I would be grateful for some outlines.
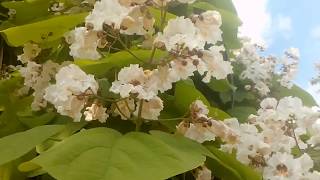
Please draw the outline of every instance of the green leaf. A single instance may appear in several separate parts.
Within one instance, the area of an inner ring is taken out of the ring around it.
[[[76,60],[75,63],[79,66],[87,73],[93,74],[97,77],[103,77],[108,73],[110,73],[111,69],[114,69],[118,71],[123,67],[125,66],[129,66],[131,64],[141,64],[142,62],[138,60],[126,51],[122,51],[120,52],[114,53],[98,61],[86,60]],[[151,50],[147,50],[140,49],[136,50],[132,50],[130,51],[142,60],[146,62],[149,60],[151,54]],[[154,58],[164,57],[165,52],[161,51],[156,51]],[[113,75],[112,78],[115,74],[111,74]]]
[[[207,82],[207,86],[212,90],[218,92],[227,92],[232,90],[232,85],[227,81],[229,80],[223,79],[225,80],[220,80],[212,79],[208,84]]]
[[[241,22],[237,15],[237,14],[231,0],[209,0],[207,1],[198,1],[191,5],[194,7],[203,10],[214,10],[218,11],[221,15],[222,19],[222,24],[221,28],[223,32],[222,37],[223,37],[223,41],[227,49],[236,49],[241,47],[241,44],[237,36],[238,32],[238,28],[241,24]]]
[[[188,112],[190,104],[196,100],[201,100],[204,104],[208,106],[209,112],[209,116],[217,119],[222,120],[230,117],[228,114],[221,110],[217,108],[211,107],[209,102],[208,101],[202,93],[196,89],[192,81],[188,80],[186,81],[181,81],[176,84],[175,91],[175,98],[174,102],[176,107],[179,111],[179,112],[183,114],[187,112]]]
[[[234,108],[227,111],[232,117],[236,117],[239,121],[243,123],[244,122],[246,122],[249,116],[249,115],[254,114],[256,114],[256,109],[254,107],[246,106],[238,106],[234,107]]]
[[[1,3],[2,6],[7,8],[16,10],[16,12],[15,16],[13,20],[10,20],[10,22],[16,25],[18,25],[25,24],[38,19],[41,18],[48,16],[49,14],[48,7],[49,9],[50,1],[48,0],[26,0],[24,1],[13,1],[5,2]]]
[[[57,133],[61,130],[62,130],[63,126],[55,125],[51,125],[49,126],[42,126],[38,127],[22,132],[14,134],[4,137],[0,139],[0,165],[7,163],[20,157],[32,150],[34,147],[50,137],[51,136]]]
[[[15,160],[14,160],[2,165],[0,165],[0,179],[3,180],[23,180],[27,179],[26,174],[23,173],[19,171],[17,167],[23,162],[30,159],[34,158],[36,155],[36,154],[33,150],[25,155]]]
[[[295,85],[290,89],[286,88],[274,83],[274,85],[271,89],[271,97],[274,97],[279,100],[280,99],[284,97],[289,96],[299,97],[306,106],[317,106],[317,104],[313,97],[306,91],[298,86],[296,85]]]
[[[201,145],[182,137],[178,137],[160,132],[153,132],[153,135],[137,132],[133,132],[123,135],[114,130],[106,128],[97,128],[86,130],[72,136],[51,149],[43,153],[31,162],[38,164],[52,176],[57,179],[62,180],[68,180],[72,179],[81,180],[150,180],[162,180],[190,170],[202,164],[205,160],[205,153]]]
[[[29,24],[14,27],[1,31],[5,38],[8,44],[12,46],[20,46],[30,41],[38,43],[42,43],[51,42],[60,38],[68,31],[73,28],[77,25],[83,22],[84,18],[88,13],[82,13],[80,14],[66,15],[53,17],[49,19]]]
[[[219,150],[213,146],[208,144],[207,149],[215,156],[207,158],[207,162],[206,163],[207,167],[211,169],[214,173],[214,175],[222,179],[223,180],[262,180],[262,179],[261,175],[249,167],[244,165],[237,160],[229,154],[226,153]]]

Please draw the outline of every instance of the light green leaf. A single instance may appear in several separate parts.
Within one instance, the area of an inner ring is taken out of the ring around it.
[[[38,43],[42,43],[51,42],[60,38],[68,31],[72,29],[77,25],[83,22],[84,18],[88,13],[80,13],[82,14],[66,15],[53,17],[49,19],[29,24],[14,27],[0,31],[5,38],[8,44],[12,46],[20,46],[30,41]]]
[[[131,64],[141,64],[142,62],[138,60],[126,51],[122,51],[120,52],[114,53],[102,59],[97,61],[87,60],[77,60],[74,62],[82,68],[86,73],[94,74],[97,77],[103,77],[110,72],[111,69],[116,69],[114,70],[119,71],[122,67],[127,66]],[[151,50],[147,50],[140,49],[136,50],[132,50],[130,51],[142,60],[146,62],[149,60],[151,54]],[[156,51],[154,58],[164,57],[165,52],[161,51]],[[115,72],[113,71],[112,73],[113,77]]]
[[[262,180],[262,178],[260,174],[256,172],[251,168],[242,164],[232,156],[231,155],[221,151],[216,148],[212,145],[205,146],[209,149],[208,150],[215,156],[207,158],[207,162],[206,163],[207,167],[211,169],[214,173],[214,175],[222,179],[223,180]]]
[[[55,125],[46,126],[41,126],[22,132],[14,134],[4,137],[0,139],[0,165],[7,163],[20,157],[32,150],[34,147],[50,137],[51,136],[57,133],[61,130],[62,130],[63,126]]]
[[[175,91],[175,98],[174,102],[176,107],[180,112],[181,113],[186,113],[189,109],[190,104],[196,100],[202,100],[204,104],[208,106],[209,112],[209,116],[217,119],[222,120],[230,117],[228,114],[221,110],[217,108],[211,107],[209,102],[208,101],[202,93],[196,89],[192,81],[181,81],[176,84]]]
[[[48,9],[50,4],[50,0],[26,0],[22,1],[10,1],[1,3],[2,6],[7,8],[10,9],[14,9],[16,12],[15,16],[10,22],[16,25],[19,25],[28,23],[32,21],[35,21],[41,18],[46,17],[50,14],[49,13]]]
[[[186,139],[181,140],[181,137],[177,137],[159,132],[152,133],[156,135],[149,135],[144,133],[134,132],[123,135],[114,130],[106,128],[96,128],[94,129],[86,130],[72,136],[56,146],[37,157],[32,162],[38,164],[52,176],[57,179],[62,180],[68,180],[72,179],[81,180],[150,180],[162,180],[190,170],[202,164],[205,160],[205,153],[201,145]],[[166,140],[163,139],[164,135]]]

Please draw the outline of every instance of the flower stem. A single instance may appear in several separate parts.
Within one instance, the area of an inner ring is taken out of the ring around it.
[[[138,114],[138,116],[136,120],[136,126],[135,131],[140,131],[141,126],[142,124],[142,120],[141,116],[142,112],[143,100],[140,100]]]

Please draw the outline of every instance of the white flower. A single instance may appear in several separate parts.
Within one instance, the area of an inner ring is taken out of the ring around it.
[[[267,167],[265,168],[263,173],[264,179],[271,179],[269,180],[278,179],[285,179],[289,180],[294,179],[298,180],[302,173],[301,164],[296,160],[294,158],[291,154],[286,153],[282,153],[276,152],[278,153],[273,154],[271,158],[267,161]]]
[[[20,70],[20,72],[22,76],[25,80],[24,81],[24,85],[29,87],[33,87],[37,80],[40,75],[41,71],[41,65],[31,61],[29,61],[26,67],[22,67]]]
[[[79,28],[75,28],[75,30],[71,31],[68,35],[72,37],[70,48],[70,55],[78,59],[90,59],[95,60],[100,58],[101,56],[97,50],[98,44],[99,46],[99,41],[100,41],[97,35],[97,32],[93,31],[89,31],[84,27],[77,27]]]
[[[53,104],[57,110],[57,112],[63,115],[69,116],[73,118],[76,122],[80,121],[82,115],[81,110],[83,109],[86,102],[86,93],[91,94],[96,94],[98,89],[98,84],[94,79],[93,75],[88,75],[84,72],[77,66],[73,64],[64,67],[59,70],[55,77],[56,79],[56,84],[51,85],[46,88],[45,92],[44,99]]]
[[[185,127],[186,126],[184,122],[181,122],[177,127],[177,131],[182,134],[186,137],[190,139],[194,140],[200,143],[202,143],[206,141],[211,141],[215,140],[216,135],[210,131],[207,127],[204,127],[202,123],[194,123],[196,124],[190,123],[189,126]]]
[[[106,112],[107,108],[105,108],[101,105],[99,105],[95,103],[94,103],[90,106],[92,107],[87,107],[85,112],[84,113],[86,122],[87,121],[98,120],[102,123],[105,123],[107,119],[109,116]]]
[[[153,72],[151,76],[146,85],[150,90],[155,92],[159,91],[163,93],[164,92],[172,88],[172,83],[176,82],[180,79],[179,78],[174,70],[167,65],[163,65],[165,66],[158,66],[158,68],[153,70]]]
[[[281,85],[290,89],[293,85],[292,81],[295,77],[296,73],[297,74],[300,56],[299,49],[295,48],[289,48],[289,49],[285,51],[285,56],[281,59],[282,63],[282,70],[280,73],[281,79],[279,79],[279,81]]]
[[[159,33],[155,40],[155,43],[159,42],[164,43],[165,46],[168,51],[175,50],[181,51],[179,50],[186,48],[190,50],[197,48],[195,49],[203,49],[205,43],[204,42],[200,37],[197,32],[197,28],[194,25],[190,19],[182,17],[176,17],[178,18],[169,20],[167,25],[164,29],[163,33]]]
[[[126,99],[116,102],[116,107],[114,111],[115,114],[120,115],[121,119],[124,120],[128,120],[126,119],[131,118],[131,113],[135,111],[135,105],[134,100],[130,98],[126,98]]]
[[[207,50],[203,51],[203,55],[202,60],[206,63],[208,71],[203,79],[204,82],[210,82],[212,76],[213,77],[217,79],[224,79],[226,78],[228,74],[232,74],[233,72],[231,63],[223,60],[223,57],[221,53],[224,49],[222,46],[214,46]]]
[[[204,165],[199,167],[196,170],[196,180],[211,180],[212,178],[212,174],[210,170]]]
[[[203,39],[209,43],[215,44],[218,41],[222,41],[222,32],[220,28],[220,27],[222,24],[221,16],[219,12],[215,11],[207,11],[203,13],[196,18],[195,25],[199,30],[200,34],[201,35]]]
[[[23,54],[22,54],[18,56],[18,60],[22,62],[23,63],[27,63],[28,61],[32,61],[34,58],[38,56],[41,51],[41,49],[37,44],[31,43],[26,43],[24,46],[23,50]]]
[[[106,24],[116,29],[120,29],[122,21],[129,13],[131,9],[132,8],[126,7],[121,5],[118,0],[100,0],[102,1],[98,1],[95,3],[93,11],[86,17],[86,23],[92,25],[94,30],[99,31],[103,30],[103,24]]]
[[[296,120],[301,118],[302,116],[303,118],[303,108],[304,110],[303,104],[301,99],[297,97],[293,97],[289,96],[290,97],[285,97],[279,100],[278,107],[277,105],[277,110],[279,117],[279,119],[283,120],[287,120],[291,119]]]
[[[54,77],[54,76],[58,70],[62,65],[60,67],[60,65],[49,60],[43,64],[37,64],[34,62],[30,61],[28,62],[26,67],[22,67],[20,70],[21,75],[25,78],[24,80],[24,84],[25,86],[33,89],[34,91],[33,93],[34,99],[31,105],[32,110],[37,111],[47,106],[47,101],[43,98],[45,91],[45,87],[49,86],[50,82]]]
[[[134,65],[132,64],[128,67],[126,67],[122,68],[118,74],[118,80],[114,81],[111,86],[110,91],[115,93],[119,93],[122,98],[125,98],[130,96],[130,94],[138,94],[138,98],[140,99],[144,99],[149,100],[155,97],[157,93],[158,92],[150,91],[146,85],[146,84],[148,80],[151,76],[152,72],[148,71],[144,72],[143,69],[136,64]],[[150,72],[151,74],[147,73]]]
[[[209,112],[209,111],[206,105],[200,100],[197,100],[193,102],[190,106],[190,110],[191,118],[195,120],[196,120],[202,117],[207,117],[207,116]]]
[[[152,99],[147,101],[148,100],[143,100],[137,102],[137,107],[135,112],[134,113],[135,116],[139,116],[139,112],[141,107],[139,106],[141,105],[140,102],[142,101],[141,118],[149,120],[157,120],[160,115],[160,113],[163,109],[163,101],[158,97],[156,97]]]
[[[311,173],[307,173],[299,180],[319,180],[320,178],[320,173],[318,171],[314,171]]]
[[[178,78],[184,80],[193,75],[194,71],[198,70],[197,69],[197,68],[193,63],[193,59],[189,58],[186,58],[184,59],[180,57],[176,57],[178,58],[170,62],[170,64],[174,73],[175,73]]]
[[[137,35],[144,35],[148,33],[153,31],[153,27],[155,20],[149,12],[145,9],[141,7],[137,6],[138,7],[134,7],[128,15],[123,20],[121,24],[121,31],[119,31],[123,34],[132,35],[136,34]]]

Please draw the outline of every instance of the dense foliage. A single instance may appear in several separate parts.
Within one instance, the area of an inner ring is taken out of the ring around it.
[[[280,57],[262,56],[263,47],[253,44],[247,39],[238,38],[238,28],[241,24],[231,0],[96,0],[24,0],[24,1],[2,1],[0,8],[0,76],[0,180],[36,179],[41,180],[160,180],[164,179],[181,180],[189,179],[204,180],[216,179],[227,180],[291,179],[304,180],[320,179],[320,166],[318,147],[320,143],[319,113],[314,106],[318,106],[310,95],[291,82],[298,67],[299,51],[291,47]]]

